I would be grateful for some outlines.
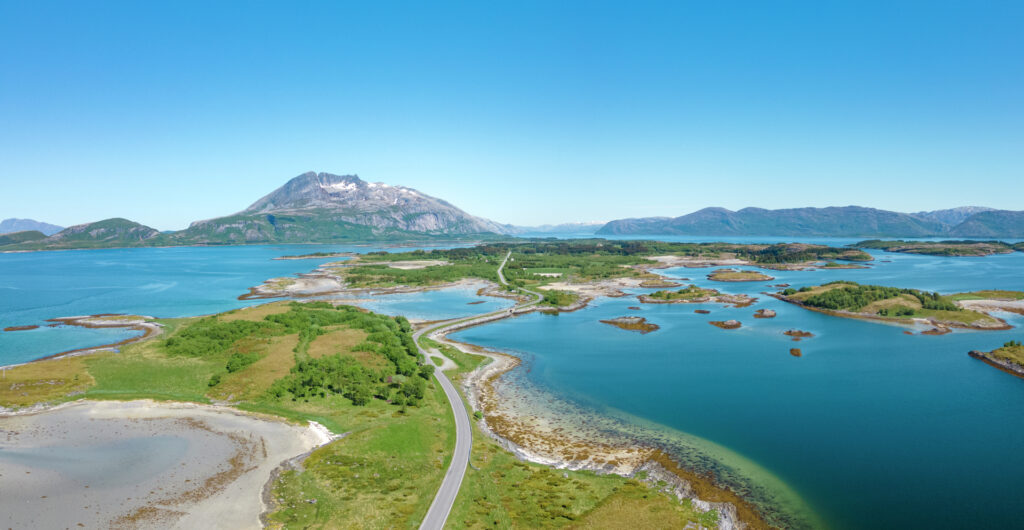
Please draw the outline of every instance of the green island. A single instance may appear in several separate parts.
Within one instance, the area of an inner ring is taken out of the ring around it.
[[[1024,378],[1024,345],[1019,341],[1008,341],[1001,347],[989,352],[983,352],[974,350],[969,352],[970,356],[981,360],[1002,370],[1022,378]]]
[[[847,281],[836,281],[814,287],[788,288],[775,295],[779,299],[811,309],[838,316],[889,321],[902,323],[928,322],[940,329],[954,327],[987,330],[1008,329],[1006,322],[984,312],[963,307],[956,302],[963,299],[988,300],[982,292],[948,295],[912,289],[859,284]]]
[[[761,281],[767,281],[774,280],[774,277],[769,276],[757,271],[752,271],[729,269],[720,269],[714,271],[708,275],[708,280],[723,282],[738,282]]]
[[[364,528],[417,528],[437,492],[455,444],[455,425],[447,399],[432,375],[435,368],[418,353],[409,321],[324,302],[275,302],[207,317],[149,320],[162,334],[125,346],[120,353],[104,352],[37,361],[7,369],[0,390],[0,406],[13,409],[78,400],[139,400],[226,404],[239,410],[299,423],[315,421],[344,436],[314,450],[299,466],[284,470],[273,481],[268,497],[272,504],[266,516],[267,525],[274,528],[345,527],[356,521]],[[716,526],[718,512],[698,510],[690,499],[679,500],[660,482],[646,479],[644,472],[632,478],[584,471],[554,470],[546,466],[521,461],[474,425],[472,463],[452,510],[450,522],[464,528],[625,526],[638,523],[650,527]],[[457,381],[490,359],[446,347],[441,348],[457,365],[449,374]]]
[[[851,246],[859,248],[876,249],[891,252],[918,254],[936,256],[965,257],[977,257],[998,254],[1007,254],[1016,251],[1024,251],[1024,245],[1019,243],[1015,245],[999,241],[956,240],[934,241],[875,240],[874,240],[865,240]]]
[[[643,303],[718,303],[740,307],[746,307],[754,303],[757,299],[744,295],[725,294],[715,289],[702,288],[691,284],[685,288],[677,290],[662,290],[639,296],[639,300]]]

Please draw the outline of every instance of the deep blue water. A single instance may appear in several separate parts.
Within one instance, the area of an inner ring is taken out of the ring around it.
[[[604,299],[584,310],[553,316],[535,314],[464,330],[452,338],[512,352],[524,358],[526,364],[514,375],[562,398],[627,420],[695,435],[754,461],[794,490],[826,526],[838,528],[1019,528],[1024,507],[1024,381],[967,356],[969,349],[992,349],[1009,340],[1024,340],[1024,316],[1005,315],[1016,329],[996,332],[957,332],[942,336],[907,336],[899,326],[832,317],[808,311],[762,295],[756,305],[739,309],[712,304],[640,305],[635,298]],[[771,282],[721,283],[704,279],[710,269],[673,269],[664,272],[728,292],[756,295],[776,282],[801,286],[839,279],[950,292],[992,288],[1024,290],[1024,253],[982,258],[940,258],[882,253],[871,270],[768,272],[777,279]],[[597,322],[624,315],[641,315],[662,328],[643,336]],[[794,343],[781,332],[793,328],[812,331],[815,337]],[[720,330],[707,322],[732,318],[744,323],[740,330]],[[756,308],[776,309],[775,319],[751,318]],[[791,347],[802,348],[802,358],[790,356]],[[694,314],[696,308],[710,309],[710,315]]]

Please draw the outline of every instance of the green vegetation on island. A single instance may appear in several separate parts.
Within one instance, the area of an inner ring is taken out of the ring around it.
[[[710,301],[710,299],[720,294],[718,290],[701,288],[693,284],[689,285],[676,291],[664,290],[657,291],[643,296],[648,301],[664,301],[668,302],[675,301]]]
[[[519,242],[493,242],[465,248],[422,250],[406,252],[371,252],[350,261],[340,263],[329,269],[355,288],[383,288],[399,286],[428,286],[448,283],[467,278],[497,282],[496,267],[510,250],[512,254],[504,269],[505,277],[513,287],[541,287],[554,283],[584,283],[618,278],[661,279],[645,269],[659,265],[652,257],[671,256],[704,260],[741,259],[763,266],[777,266],[781,264],[802,264],[834,259],[858,261],[871,260],[870,256],[858,250],[801,244],[755,245],[741,245],[721,243],[678,243],[647,241],[616,241],[588,239],[584,240],[538,240]],[[424,266],[410,267],[399,266],[404,262],[422,262]]]
[[[985,352],[973,350],[967,353],[972,357],[982,360],[989,364],[1018,377],[1024,378],[1024,345],[1019,341],[1008,341],[1001,347],[989,352]]]
[[[981,312],[963,308],[957,305],[954,297],[921,290],[858,284],[846,281],[837,281],[813,287],[787,288],[778,295],[781,299],[806,307],[830,312],[843,316],[847,315],[886,320],[909,321],[916,319],[927,320],[938,326],[949,326],[982,329],[1007,329],[1004,321]]]
[[[639,296],[639,300],[643,303],[666,304],[699,303],[718,303],[730,305],[737,307],[747,307],[755,302],[756,298],[741,294],[726,294],[714,289],[701,288],[693,284],[678,290],[661,290]]]
[[[758,271],[753,271],[729,269],[720,269],[714,271],[708,275],[708,280],[723,282],[738,282],[761,281],[769,281],[775,279]]]
[[[860,248],[875,249],[895,252],[939,256],[961,257],[968,256],[984,256],[1011,253],[1015,250],[1021,250],[1013,245],[999,241],[954,240],[936,241],[871,240],[865,240],[851,246]]]

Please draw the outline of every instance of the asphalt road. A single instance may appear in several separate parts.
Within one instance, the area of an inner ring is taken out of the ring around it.
[[[441,368],[436,369],[434,373],[445,393],[453,411],[456,425],[456,442],[453,456],[440,488],[420,526],[420,530],[439,530],[443,528],[449,515],[461,485],[470,457],[472,442],[472,430],[469,415],[461,396]],[[489,313],[470,318],[456,319],[414,332],[414,337],[417,347],[426,358],[439,357],[445,360],[445,367],[450,366],[451,361],[435,350],[426,351],[419,344],[420,337],[473,319],[507,312],[511,314],[511,310],[502,310],[501,312]],[[517,305],[515,309],[529,306],[538,303],[543,297],[538,293],[523,289],[524,292],[534,295],[536,299]],[[500,282],[505,286],[507,283],[502,271],[511,256],[511,250],[502,262],[497,271]]]

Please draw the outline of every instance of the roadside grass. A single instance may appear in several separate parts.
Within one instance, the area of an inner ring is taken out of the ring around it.
[[[80,356],[34,362],[0,371],[0,407],[20,408],[41,402],[58,402],[73,398],[93,384],[94,380],[85,369],[84,357]]]
[[[633,480],[627,480],[622,487],[577,522],[566,527],[574,529],[603,529],[612,530],[624,528],[684,528],[695,523],[704,529],[717,527],[718,515],[716,511],[701,512],[695,509],[691,500],[687,499],[680,502],[645,485]]]
[[[588,471],[564,471],[522,461],[499,445],[473,422],[473,444],[470,463],[448,521],[449,528],[684,528],[690,522],[713,528],[717,522],[717,512],[700,513],[688,499],[681,502],[643,482],[615,475],[601,475]],[[437,347],[457,364],[458,368],[449,372],[453,380],[461,380],[466,374],[490,360],[486,356],[471,354],[422,337],[424,345]]]
[[[433,383],[420,407],[411,407],[402,412],[395,407],[376,400],[366,407],[343,407],[318,402],[321,398],[310,399],[302,408],[328,416],[327,425],[335,431],[349,433],[346,437],[314,451],[304,463],[302,471],[286,471],[274,485],[271,495],[279,505],[270,517],[271,528],[416,528],[424,516],[439,486],[454,447],[455,429],[449,406],[438,384]]]

